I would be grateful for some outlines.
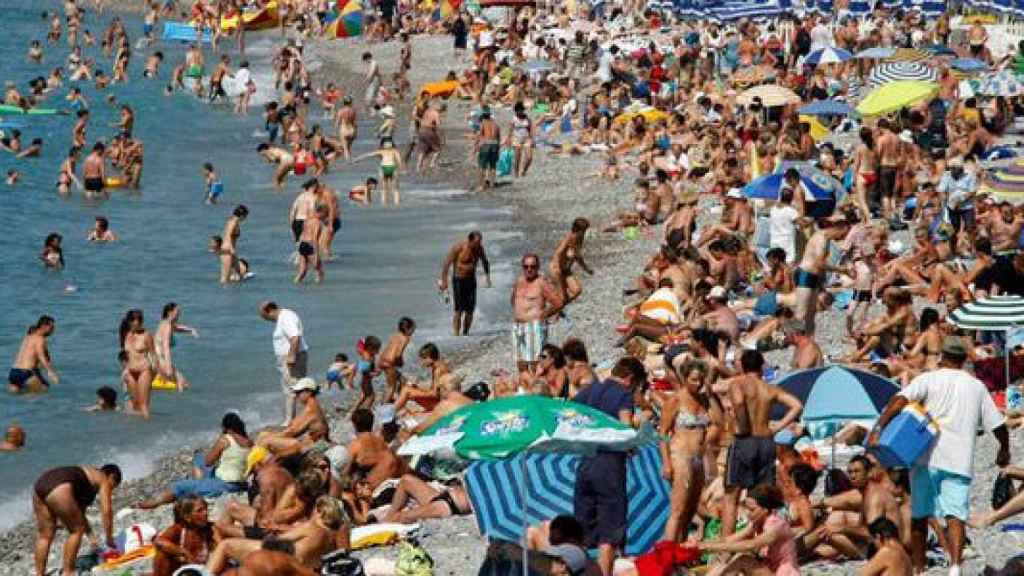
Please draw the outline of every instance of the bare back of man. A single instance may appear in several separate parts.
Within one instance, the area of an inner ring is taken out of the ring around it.
[[[401,460],[394,454],[382,437],[372,433],[360,433],[349,445],[351,459],[351,466],[355,471],[363,473],[371,488],[374,489],[386,479],[400,477],[403,467]]]

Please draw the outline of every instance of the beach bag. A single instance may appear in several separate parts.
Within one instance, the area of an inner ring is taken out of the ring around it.
[[[396,576],[433,576],[434,572],[434,561],[424,549],[407,542],[401,542],[398,557],[396,564]]]
[[[992,509],[997,510],[1003,506],[1013,498],[1017,494],[1017,490],[1011,478],[1001,472],[996,477],[994,482],[991,500]]]
[[[361,562],[357,559],[351,558],[346,550],[339,550],[325,555],[321,559],[321,576],[364,576],[365,573]]]
[[[514,154],[512,149],[508,147],[503,147],[500,152],[496,168],[496,175],[499,177],[507,176],[511,174],[514,160]]]

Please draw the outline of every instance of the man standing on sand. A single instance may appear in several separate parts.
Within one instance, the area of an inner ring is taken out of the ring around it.
[[[432,168],[436,168],[436,163],[442,147],[441,130],[441,117],[440,112],[436,105],[430,103],[424,111],[420,119],[417,136],[419,151],[416,169],[417,173],[422,173],[427,163]]]
[[[765,383],[762,379],[764,359],[761,353],[755,350],[745,350],[741,356],[742,374],[732,379],[729,384],[727,393],[735,414],[735,437],[729,449],[725,482],[725,495],[722,516],[722,533],[726,536],[734,534],[740,493],[761,484],[775,484],[775,433],[796,421],[803,408],[801,401],[781,388]],[[769,421],[774,402],[787,406],[788,410],[783,418],[775,423]]]
[[[477,154],[479,173],[479,180],[478,187],[481,191],[496,184],[496,170],[500,152],[501,129],[493,119],[489,107],[485,105],[482,109],[480,116],[480,126],[476,136],[475,146]]]
[[[892,226],[896,213],[898,173],[904,161],[901,153],[902,147],[894,128],[889,123],[887,119],[883,118],[878,121],[878,135],[876,141],[876,149],[879,159],[878,191],[880,196],[883,218]]]
[[[45,369],[48,377],[55,384],[59,382],[59,378],[51,362],[46,340],[55,331],[55,322],[53,318],[42,314],[35,325],[29,327],[28,332],[23,340],[13,366],[9,373],[8,391],[16,394],[26,392],[44,392],[48,390],[50,383],[41,375],[40,366]]]
[[[491,281],[489,273],[489,262],[482,244],[482,235],[480,231],[471,231],[466,240],[457,243],[450,249],[444,261],[438,285],[440,292],[448,291],[448,271],[454,266],[451,283],[453,304],[453,331],[456,336],[467,336],[471,326],[476,303],[476,272],[477,264],[481,263],[484,271],[486,286],[491,287]]]
[[[979,428],[989,430],[1000,444],[995,461],[996,466],[1003,468],[1010,462],[1009,439],[1005,421],[983,383],[962,369],[968,353],[959,337],[947,336],[943,343],[939,368],[919,375],[889,401],[868,438],[868,446],[877,445],[881,430],[911,402],[920,403],[935,421],[941,424],[941,432],[928,453],[911,468],[911,554],[915,573],[924,573],[929,518],[937,518],[946,523],[950,576],[960,576],[962,555],[965,538],[965,524],[969,518],[970,492],[974,467],[975,444]]]
[[[294,415],[295,396],[291,389],[292,384],[307,375],[307,361],[308,347],[304,339],[302,322],[294,311],[281,308],[273,301],[266,301],[260,305],[260,314],[263,319],[275,323],[272,339],[274,351],[281,377],[281,388],[285,398],[285,419],[282,425],[287,427]]]
[[[813,339],[815,332],[815,318],[817,311],[817,296],[824,284],[824,274],[830,267],[827,263],[829,255],[829,241],[843,239],[853,223],[847,215],[819,221],[818,228],[807,243],[800,263],[794,271],[796,301],[795,318],[803,322],[806,327],[806,335]]]
[[[537,362],[544,346],[547,342],[548,328],[548,319],[558,314],[561,309],[561,298],[557,288],[540,274],[540,259],[535,253],[527,253],[522,259],[521,263],[523,271],[514,284],[511,296],[511,303],[513,310],[513,352],[519,373],[522,374],[532,369]]]

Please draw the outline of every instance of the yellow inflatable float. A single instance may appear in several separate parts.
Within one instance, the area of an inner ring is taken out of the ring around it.
[[[123,187],[127,185],[127,181],[123,177],[117,176],[111,176],[104,179],[104,186],[107,188],[119,188]]]
[[[620,123],[633,121],[637,117],[643,117],[646,123],[655,123],[668,120],[670,116],[665,112],[653,107],[646,107],[635,110],[624,112],[613,119],[613,123]]]
[[[427,83],[422,86],[419,91],[420,95],[424,95],[431,98],[438,97],[448,99],[455,93],[459,86],[459,81],[442,81],[438,82]]]
[[[178,391],[177,381],[165,379],[162,375],[157,375],[153,380],[151,386],[153,390],[172,391]]]
[[[255,11],[249,11],[243,12],[242,17],[243,25],[245,30],[259,30],[276,27],[279,23],[278,7],[277,2],[270,2],[262,9]],[[222,31],[227,32],[235,30],[239,24],[239,15],[228,17],[222,17],[220,23]]]

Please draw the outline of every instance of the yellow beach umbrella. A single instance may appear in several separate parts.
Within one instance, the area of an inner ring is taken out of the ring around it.
[[[874,116],[891,113],[916,103],[935,94],[940,86],[933,82],[908,80],[890,82],[877,88],[867,95],[856,108],[857,112],[864,116]]]
[[[666,112],[653,107],[644,107],[634,110],[624,112],[616,117],[612,122],[617,123],[631,121],[637,117],[643,117],[646,123],[656,123],[664,120],[668,120],[669,116]]]
[[[748,106],[753,103],[755,98],[759,98],[764,106],[769,107],[784,106],[790,104],[800,103],[801,99],[796,93],[785,87],[774,84],[763,84],[746,90],[737,96],[737,102],[744,106]]]
[[[816,141],[820,140],[829,135],[830,131],[819,121],[817,117],[808,115],[799,115],[799,122],[809,124],[811,137]]]

